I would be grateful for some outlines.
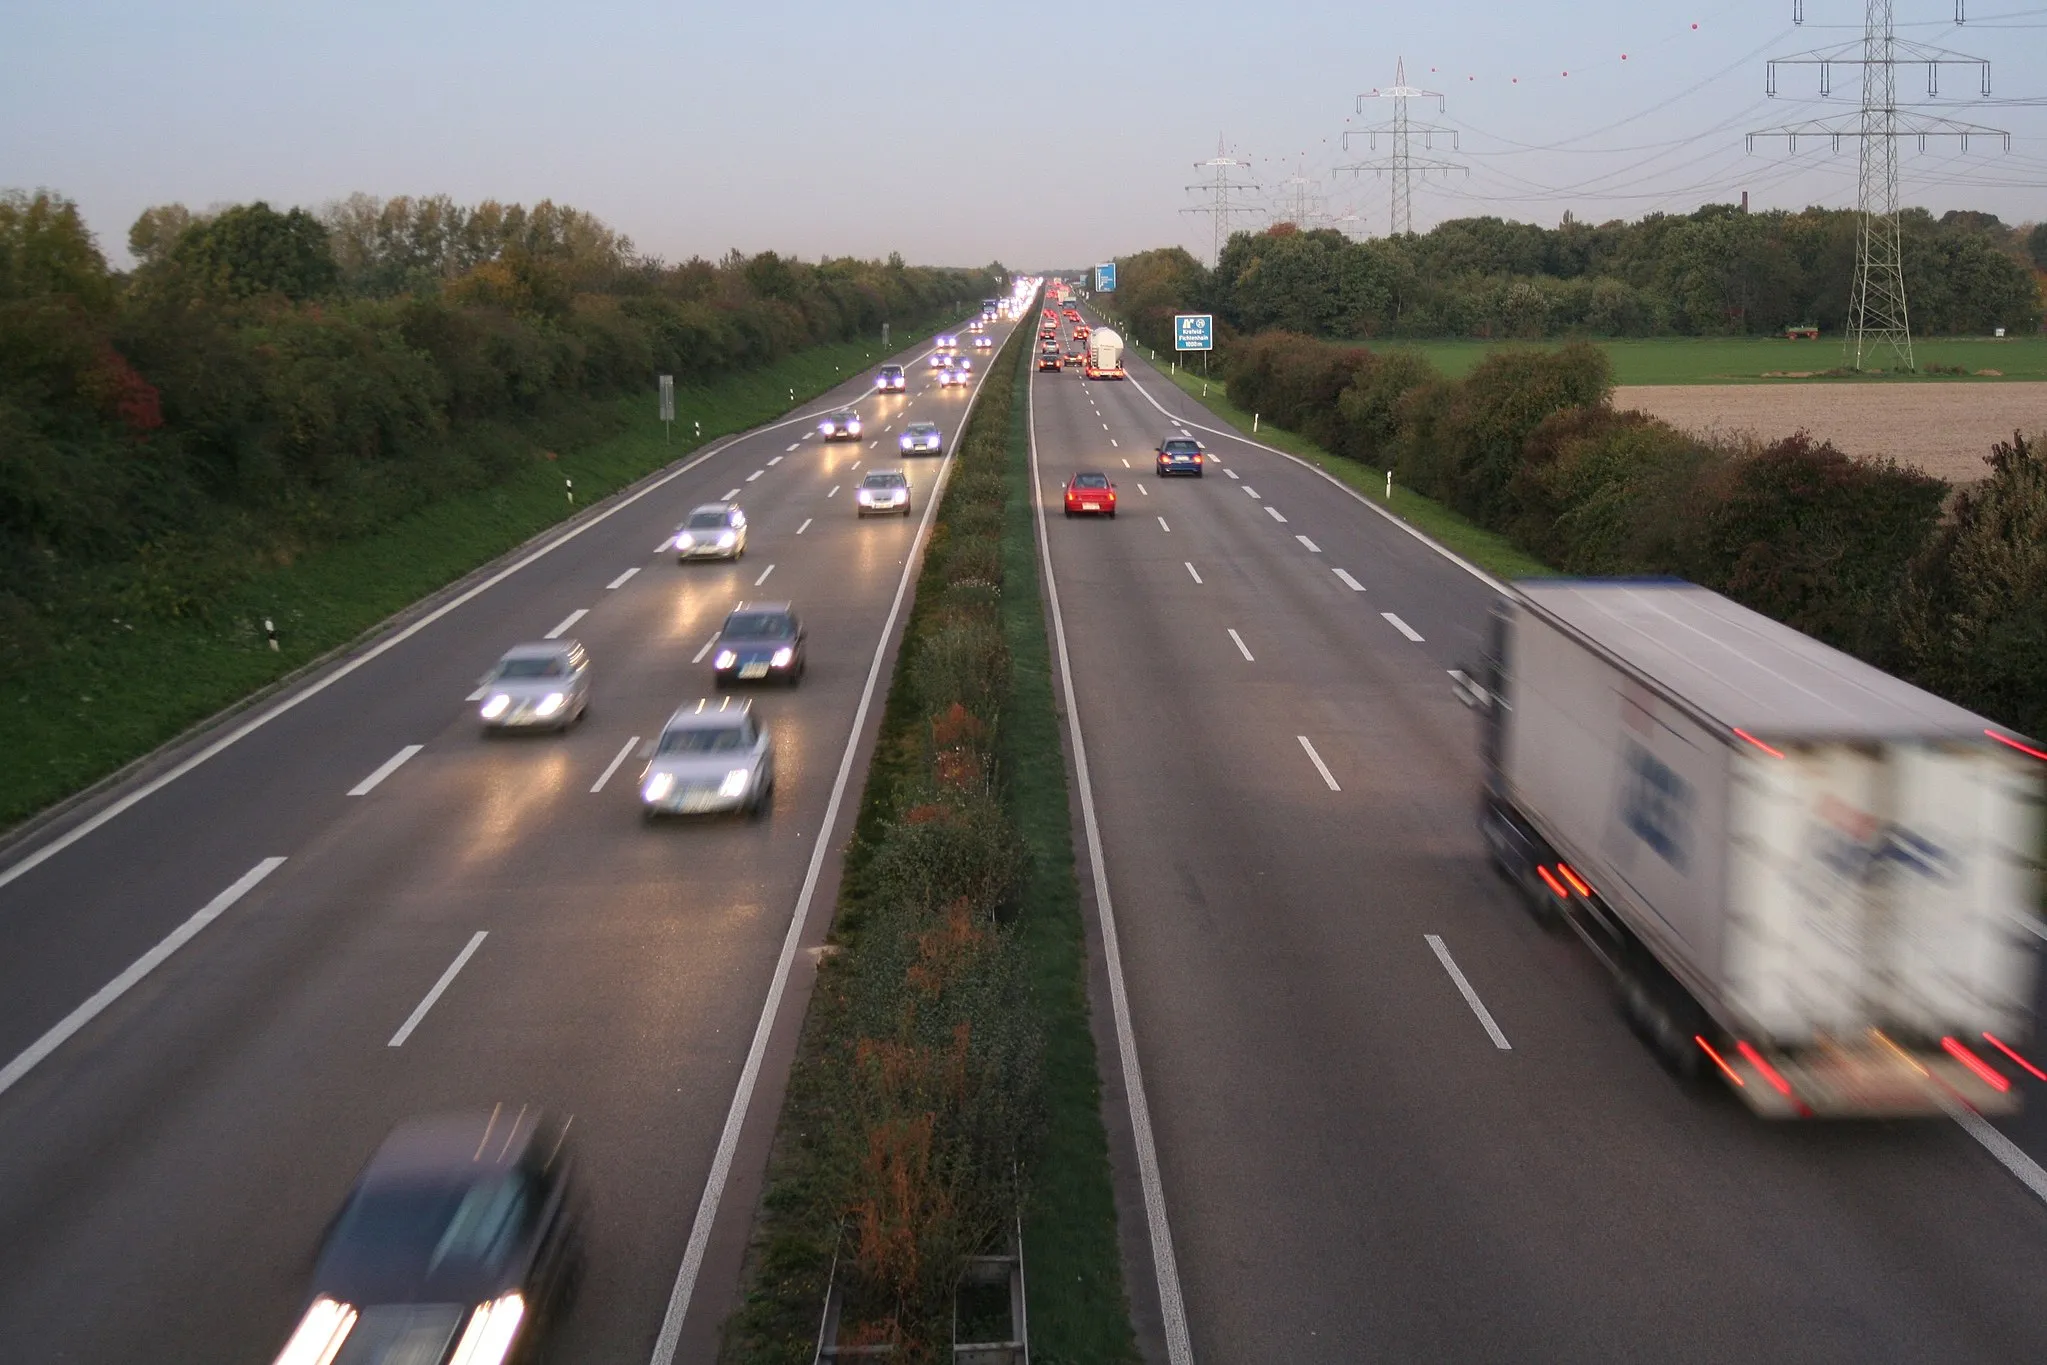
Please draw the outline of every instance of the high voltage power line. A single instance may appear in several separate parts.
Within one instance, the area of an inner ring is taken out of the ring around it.
[[[1357,112],[1363,112],[1367,99],[1391,99],[1394,107],[1393,118],[1385,123],[1343,133],[1343,145],[1347,149],[1353,136],[1365,136],[1374,150],[1382,136],[1390,140],[1390,156],[1343,167],[1357,174],[1367,170],[1390,173],[1391,189],[1390,234],[1397,235],[1412,234],[1412,180],[1415,175],[1469,169],[1459,164],[1414,155],[1412,143],[1418,133],[1426,150],[1432,151],[1435,136],[1448,136],[1454,151],[1457,139],[1455,130],[1431,124],[1411,122],[1407,107],[1412,98],[1436,98],[1441,113],[1445,97],[1439,92],[1407,86],[1403,58],[1397,59],[1394,87],[1357,96]]]
[[[1182,215],[1211,215],[1213,231],[1213,252],[1210,265],[1219,264],[1222,250],[1230,235],[1230,221],[1233,217],[1254,219],[1264,216],[1264,210],[1254,201],[1245,197],[1246,192],[1255,195],[1259,189],[1255,179],[1236,179],[1238,171],[1249,175],[1249,163],[1229,156],[1223,139],[1219,136],[1216,157],[1195,164],[1196,169],[1211,172],[1211,179],[1185,187],[1188,192],[1203,192],[1210,196],[1209,204],[1181,209]]]

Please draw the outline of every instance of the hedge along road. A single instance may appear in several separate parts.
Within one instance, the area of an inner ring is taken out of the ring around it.
[[[1177,427],[1163,415],[1204,416],[1140,362],[1127,384],[1038,375],[1033,390],[1043,499],[1074,469],[1107,469],[1137,517],[1047,522],[1121,956],[1193,1360],[1648,1359],[1945,1360],[2030,1358],[2047,1292],[2033,1272],[2047,1229],[2044,1207],[1954,1125],[1769,1127],[1715,1092],[1673,1084],[1619,1021],[1597,965],[1571,940],[1541,932],[1489,871],[1471,819],[1478,779],[1472,718],[1452,700],[1444,670],[1470,658],[1492,589],[1303,465],[1193,425],[1222,459],[1201,481],[1152,477],[1151,447]],[[1145,1227],[1144,1193],[1133,1179],[1119,1200],[1127,1226]]]
[[[288,1333],[314,1246],[358,1167],[393,1122],[421,1111],[531,1104],[574,1115],[591,1197],[589,1276],[560,1336],[563,1359],[628,1359],[652,1353],[805,878],[828,897],[835,866],[815,853],[867,683],[924,521],[855,519],[849,487],[871,463],[907,464],[922,498],[942,462],[899,460],[892,445],[905,420],[928,418],[955,432],[970,398],[936,391],[920,366],[905,397],[871,395],[864,374],[785,421],[728,442],[565,533],[365,656],[327,671],[252,718],[260,723],[104,821],[21,852],[0,895],[0,1148],[13,1156],[0,1178],[0,1356],[9,1359],[267,1359]],[[636,814],[638,755],[673,707],[713,692],[701,649],[735,600],[769,594],[796,601],[811,631],[810,671],[801,688],[748,693],[777,738],[778,796],[768,819],[643,827]],[[540,637],[569,620],[597,667],[589,719],[565,736],[481,740],[469,696],[479,675],[508,644]],[[677,566],[662,548],[689,507],[741,489],[752,535],[742,562]],[[744,1216],[709,1231],[679,1358],[704,1359],[736,1280]],[[870,427],[859,443],[820,443],[814,417],[856,400]],[[740,1142],[722,1208],[749,1208],[759,1153]]]

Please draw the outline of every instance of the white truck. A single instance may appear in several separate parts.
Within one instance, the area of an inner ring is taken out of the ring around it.
[[[1089,379],[1125,379],[1122,362],[1123,342],[1118,333],[1106,327],[1092,329],[1088,338],[1084,376]]]
[[[1476,677],[1452,673],[1462,697],[1481,711],[1486,783],[1480,823],[1495,861],[1541,917],[1569,925],[1614,974],[1623,1015],[1673,1071],[1719,1077],[1760,1116],[1894,1117],[1959,1111],[2012,1113],[2031,1026],[2039,897],[2038,858],[2047,749],[1706,589],[1676,581],[1527,580],[1514,585],[1496,611],[1488,654]]]

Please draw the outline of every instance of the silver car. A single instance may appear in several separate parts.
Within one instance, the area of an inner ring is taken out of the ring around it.
[[[922,454],[937,455],[943,453],[943,438],[939,426],[931,421],[910,422],[899,436],[899,449],[904,454]]]
[[[899,514],[908,518],[912,509],[911,486],[906,474],[900,470],[873,470],[866,474],[856,490],[855,501],[857,516],[864,517],[869,514]]]
[[[665,724],[638,784],[643,814],[649,821],[660,815],[730,811],[759,815],[771,800],[775,782],[772,737],[756,720],[750,702],[727,699],[701,701],[677,710]]]
[[[737,560],[744,555],[747,539],[747,522],[744,514],[735,502],[719,502],[697,506],[677,530],[672,542],[679,563],[694,559],[717,558]]]
[[[487,731],[513,728],[565,730],[583,717],[588,707],[590,688],[590,658],[583,646],[576,640],[552,640],[519,645],[507,652],[484,678],[479,716]]]

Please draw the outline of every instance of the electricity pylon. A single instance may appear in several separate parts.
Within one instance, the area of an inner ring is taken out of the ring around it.
[[[1319,179],[1305,175],[1305,160],[1303,156],[1301,167],[1281,183],[1274,215],[1274,222],[1289,222],[1304,232],[1324,224],[1326,217],[1324,197],[1319,190]]]
[[[1406,85],[1403,57],[1397,60],[1395,86],[1356,97],[1357,112],[1363,112],[1367,99],[1392,99],[1395,113],[1390,121],[1367,128],[1345,131],[1342,144],[1348,149],[1351,136],[1366,136],[1373,151],[1382,135],[1390,140],[1390,156],[1338,168],[1351,170],[1354,175],[1365,170],[1391,173],[1391,234],[1398,235],[1412,233],[1412,176],[1469,169],[1461,164],[1413,156],[1412,140],[1419,133],[1425,151],[1433,151],[1434,136],[1447,136],[1454,151],[1458,144],[1455,130],[1411,121],[1407,105],[1411,98],[1437,98],[1440,113],[1445,105],[1443,94]]]
[[[1915,113],[1899,105],[1895,83],[1899,65],[1925,65],[1928,96],[1939,95],[1939,70],[1944,66],[1976,67],[1982,96],[1991,93],[1988,60],[1895,37],[1893,0],[1866,0],[1865,29],[1860,42],[1773,59],[1767,65],[1766,94],[1776,96],[1778,65],[1818,66],[1821,98],[1831,97],[1834,66],[1861,68],[1861,107],[1852,124],[1847,118],[1814,120],[1749,134],[1750,149],[1758,137],[1783,137],[1792,151],[1799,136],[1826,136],[1837,152],[1844,137],[1859,140],[1857,250],[1843,354],[1854,370],[1861,370],[1865,356],[1887,346],[1907,371],[1914,368],[1903,267],[1899,204],[1898,139],[1903,136],[1917,137],[1921,151],[1932,137],[1956,138],[1965,152],[1971,137],[1999,136],[2009,151],[2010,133],[1998,129]],[[1794,0],[1794,23],[1803,23],[1803,0]]]
[[[1232,175],[1238,171],[1249,172],[1249,163],[1230,157],[1219,135],[1217,156],[1195,165],[1197,170],[1213,171],[1211,181],[1186,186],[1189,192],[1203,192],[1212,196],[1209,205],[1180,209],[1183,214],[1209,214],[1213,221],[1213,254],[1210,265],[1219,265],[1220,255],[1230,235],[1231,216],[1255,218],[1262,214],[1255,203],[1243,197],[1244,192],[1255,194],[1259,188],[1254,179],[1236,180]]]

